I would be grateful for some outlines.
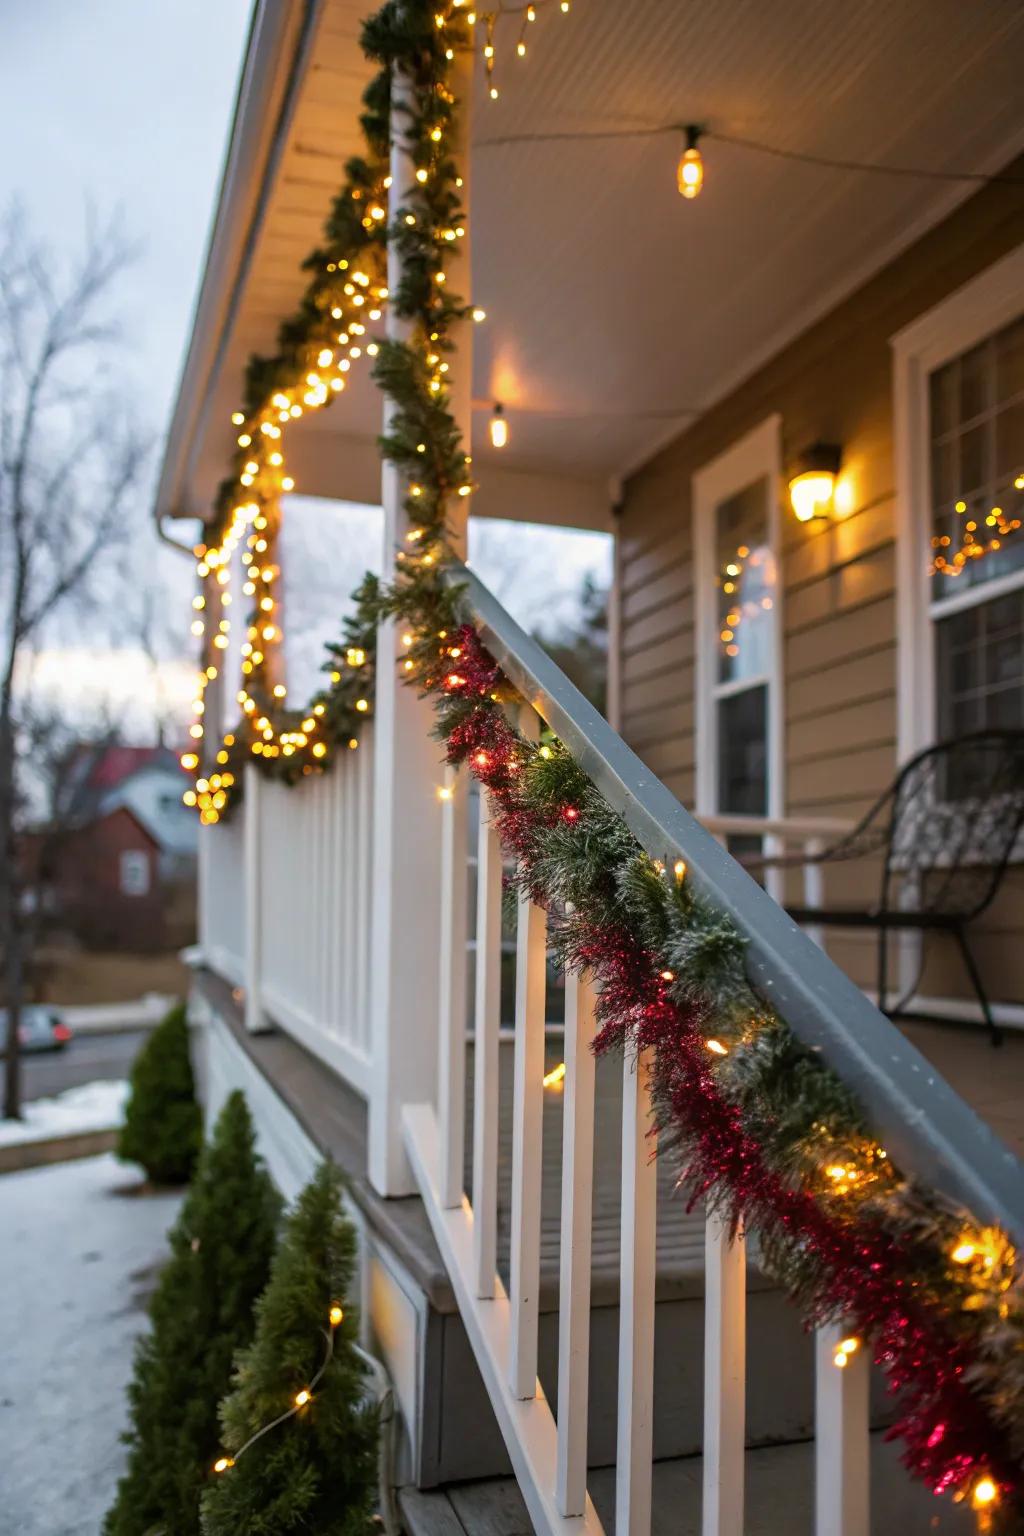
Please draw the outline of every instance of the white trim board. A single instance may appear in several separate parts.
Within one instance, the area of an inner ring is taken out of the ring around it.
[[[718,812],[715,706],[718,697],[735,690],[734,685],[715,686],[718,623],[716,593],[714,514],[720,502],[763,477],[769,486],[768,541],[776,560],[777,580],[771,622],[771,662],[766,680],[768,687],[768,801],[765,814],[775,819],[783,816],[785,805],[785,729],[783,664],[781,510],[779,501],[782,473],[781,416],[775,412],[721,453],[693,473],[691,502],[696,620],[694,633],[695,655],[695,701],[696,815],[709,816]]]

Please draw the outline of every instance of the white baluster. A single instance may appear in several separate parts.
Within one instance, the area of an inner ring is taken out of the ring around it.
[[[350,1031],[362,1004],[360,990],[361,976],[357,961],[357,941],[359,930],[359,903],[362,895],[358,885],[360,834],[360,798],[356,790],[356,777],[353,771],[352,754],[346,748],[344,794],[342,811],[343,883],[343,918],[339,936],[343,956],[342,979],[346,1025],[346,1031]]]
[[[716,1214],[710,1214],[706,1223],[704,1398],[702,1536],[743,1536],[744,1488],[746,1300],[745,1245],[741,1231],[735,1241],[730,1241],[728,1225]]]
[[[480,792],[477,882],[476,950],[474,1046],[474,1137],[472,1202],[474,1229],[474,1263],[477,1297],[492,1298],[495,1292],[496,1254],[501,978],[501,929],[502,875],[501,852],[497,833],[491,821],[486,793]]]
[[[373,832],[376,810],[373,796],[374,776],[374,731],[370,728],[365,728],[354,756],[354,771],[350,770],[350,782],[357,821],[358,836],[354,858],[354,876],[353,899],[355,914],[353,933],[353,968],[356,978],[356,1003],[359,1028],[358,1040],[365,1052],[370,1052],[370,929]]]
[[[511,1321],[509,1379],[512,1396],[521,1399],[533,1398],[536,1388],[540,1249],[545,987],[546,913],[522,894],[518,904],[516,987],[510,1283]]]
[[[264,786],[256,768],[247,764],[244,771],[245,829],[245,1023],[248,1030],[256,1032],[265,1028],[267,1023],[262,1002],[262,948],[264,887],[263,870],[263,831],[262,798]]]
[[[870,1360],[863,1343],[845,1356],[846,1364],[841,1369],[836,1363],[837,1350],[850,1330],[831,1324],[816,1331],[815,1465],[815,1536],[869,1536],[870,1482],[869,1402]]]
[[[441,925],[439,983],[439,1051],[438,1120],[441,1143],[440,1196],[444,1209],[460,1207],[463,1198],[465,1119],[467,907],[467,789],[466,776],[449,767],[445,771],[446,798],[442,806]]]
[[[627,1053],[623,1064],[621,1257],[616,1499],[615,1530],[633,1536],[646,1536],[650,1532],[651,1510],[653,1435],[653,1374],[656,1244],[656,1171],[653,1161],[654,1145],[649,1133],[649,1062],[645,1053],[634,1063]]]
[[[824,904],[825,894],[823,865],[819,863],[805,863],[803,867],[803,905],[812,908],[821,908]],[[814,943],[824,950],[826,949],[825,931],[822,924],[807,924],[804,930]],[[823,839],[815,837],[804,840],[803,851],[806,858],[815,857],[823,851],[824,845]]]
[[[570,974],[566,976],[565,1028],[565,1057],[559,1311],[559,1371],[558,1388],[556,1494],[559,1510],[565,1516],[583,1515],[586,1498],[592,1221],[595,1066],[591,1046],[594,1030],[594,995],[589,980]]]
[[[785,905],[785,869],[777,867],[768,867],[764,873],[764,886],[769,895],[781,905]],[[784,852],[784,842],[778,835],[767,835],[762,840],[762,850],[766,858],[775,858]]]

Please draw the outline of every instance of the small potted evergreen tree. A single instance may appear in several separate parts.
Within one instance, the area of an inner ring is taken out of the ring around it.
[[[136,1345],[134,1376],[129,1386],[130,1426],[124,1437],[129,1449],[128,1466],[104,1526],[105,1536],[198,1536],[200,1496],[219,1446],[218,1405],[229,1387],[235,1351],[252,1339],[256,1301],[268,1280],[281,1202],[256,1149],[252,1120],[242,1094],[235,1092],[226,1100],[170,1237],[171,1257],[162,1272],[150,1306],[151,1329]]]
[[[355,1264],[355,1232],[341,1210],[339,1172],[325,1162],[300,1196],[285,1224],[267,1288],[258,1304],[255,1338],[238,1356],[233,1389],[222,1406],[223,1448],[215,1477],[203,1498],[203,1536],[282,1536],[288,1532],[315,1532],[317,1536],[356,1536],[367,1529],[374,1506],[377,1413],[364,1394],[364,1367],[355,1349],[355,1316],[344,1300],[352,1282]]]
[[[191,1064],[185,1004],[179,1004],[168,1013],[140,1050],[131,1068],[129,1097],[117,1147],[117,1157],[141,1164],[154,1184],[176,1185],[189,1181],[202,1141],[202,1124]]]

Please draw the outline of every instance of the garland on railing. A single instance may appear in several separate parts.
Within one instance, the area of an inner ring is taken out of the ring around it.
[[[1007,1510],[1020,1501],[1024,1438],[1024,1298],[1016,1254],[1001,1232],[978,1224],[901,1176],[871,1134],[853,1097],[834,1073],[771,1012],[746,981],[743,940],[732,924],[695,895],[681,863],[668,871],[644,852],[565,748],[551,737],[532,745],[510,725],[502,706],[511,690],[470,624],[457,625],[456,605],[443,600],[429,607],[435,656],[430,684],[450,762],[467,765],[489,794],[504,854],[516,862],[516,884],[548,910],[550,945],[563,968],[590,972],[598,984],[599,1049],[652,1050],[652,1090],[660,1151],[674,1155],[685,1190],[758,1236],[763,1267],[789,1290],[808,1322],[840,1321],[852,1336],[835,1365],[863,1340],[886,1373],[901,1414],[891,1433],[904,1439],[906,1465],[938,1492],[951,1492],[989,1513],[1001,1496]]]
[[[280,720],[266,696],[247,711],[247,734],[223,749],[293,778],[323,765],[326,742],[352,740],[371,705],[375,623],[386,614],[402,621],[405,677],[433,698],[449,760],[467,766],[489,793],[505,853],[516,862],[518,883],[548,910],[551,941],[563,966],[592,972],[599,985],[599,1048],[651,1049],[659,1150],[678,1158],[682,1185],[758,1238],[764,1268],[788,1288],[809,1323],[840,1320],[852,1338],[836,1359],[838,1369],[861,1339],[885,1370],[901,1411],[897,1426],[908,1466],[934,1489],[970,1501],[985,1518],[1020,1519],[1024,1454],[1024,1292],[1017,1256],[1005,1237],[900,1176],[842,1083],[751,990],[746,979],[743,940],[731,924],[695,895],[681,863],[667,871],[645,853],[562,745],[549,737],[532,746],[509,724],[503,706],[516,696],[467,620],[458,590],[438,577],[450,558],[447,519],[450,497],[470,493],[468,467],[445,388],[450,326],[465,310],[443,281],[444,229],[462,229],[456,168],[443,146],[457,109],[447,82],[452,43],[435,15],[450,23],[455,12],[414,1],[398,12],[389,3],[366,28],[366,41],[384,67],[370,93],[376,106],[377,181],[383,167],[386,75],[396,66],[412,84],[408,129],[421,176],[408,206],[394,211],[388,225],[407,263],[402,290],[389,298],[412,323],[408,343],[380,342],[374,375],[393,405],[383,453],[405,476],[409,533],[390,587],[365,584],[342,642],[333,649],[331,685],[299,719],[297,733],[308,738],[285,755]],[[360,218],[358,241],[379,240]]]

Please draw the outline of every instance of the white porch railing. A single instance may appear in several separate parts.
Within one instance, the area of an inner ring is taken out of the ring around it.
[[[243,802],[233,818],[203,829],[201,840],[201,943],[208,965],[233,983],[245,987],[247,1024],[256,1030],[271,1022],[288,1031],[362,1093],[367,1094],[370,1056],[369,999],[373,751],[372,728],[365,728],[358,750],[340,753],[330,772],[289,786],[260,778],[254,768],[248,771]]]
[[[725,848],[730,837],[759,837],[765,857],[788,856],[798,853],[811,862],[830,844],[852,831],[853,823],[837,818],[773,817],[724,813],[699,816],[700,823]],[[800,866],[802,886],[800,904],[806,907],[823,907],[825,903],[825,872],[821,863],[805,862]],[[764,887],[777,902],[784,905],[786,893],[786,871],[776,866],[765,870]],[[826,949],[825,930],[821,925],[806,925],[804,930],[819,948]]]
[[[545,1001],[545,914],[523,897],[518,904],[509,1285],[496,1273],[500,923],[500,858],[485,796],[481,796],[477,885],[472,1188],[467,1196],[457,1175],[465,1145],[464,1020],[457,1009],[441,1006],[437,1103],[408,1104],[403,1112],[407,1150],[532,1521],[540,1533],[598,1533],[603,1527],[586,1486],[594,1129],[593,996],[587,980],[566,976],[565,1068],[559,1247],[558,1400],[555,1412],[537,1376]],[[847,830],[844,824],[715,817],[710,836],[691,819],[473,577],[463,572],[485,642],[526,698],[576,755],[652,856],[684,859],[697,886],[733,917],[748,938],[750,977],[774,997],[796,1031],[814,1042],[862,1096],[900,1163],[968,1201],[1013,1215],[1021,1202],[1003,1176],[995,1142],[952,1091],[922,1071],[921,1057],[713,841],[753,833],[815,853],[823,840]],[[647,1060],[623,1063],[620,1268],[615,1529],[620,1536],[647,1536],[651,1529],[657,1204]],[[746,1257],[743,1233],[732,1236],[713,1215],[706,1222],[702,1536],[742,1536],[744,1520],[746,1341]],[[821,1328],[816,1343],[815,1536],[867,1536],[869,1529],[869,1359],[865,1349],[835,1359],[842,1328]],[[441,881],[443,974],[452,974],[468,936],[453,907],[459,888],[446,859]],[[820,900],[819,870],[810,865],[803,892],[810,903]],[[458,798],[444,806],[448,824],[456,826]]]
[[[538,1377],[538,1304],[540,1273],[542,1116],[545,1026],[545,912],[523,898],[518,907],[509,1286],[497,1274],[498,1182],[498,1092],[501,865],[487,798],[481,794],[477,891],[473,1109],[474,1143],[472,1190],[467,1199],[451,1170],[462,1165],[466,1101],[460,1092],[441,1090],[437,1115],[426,1105],[406,1109],[407,1144],[470,1339],[497,1414],[531,1517],[539,1533],[600,1532],[604,1529],[586,1489],[595,1103],[594,994],[587,980],[566,976],[557,1410],[553,1411]],[[623,1063],[620,1283],[615,1530],[637,1536],[650,1532],[653,1477],[654,1361],[657,1195],[646,1060]],[[717,1217],[706,1223],[704,1494],[702,1536],[743,1536],[746,1262],[742,1237],[733,1243]],[[818,1475],[817,1536],[867,1536],[868,1362],[860,1353],[842,1371],[834,1365],[836,1330],[822,1330],[817,1351]],[[458,1017],[447,1011],[440,1022],[452,1035],[440,1044],[442,1064],[464,1056],[465,1038]],[[451,801],[444,812],[453,822],[459,805]],[[863,1469],[864,1477],[850,1480],[849,1468]]]

